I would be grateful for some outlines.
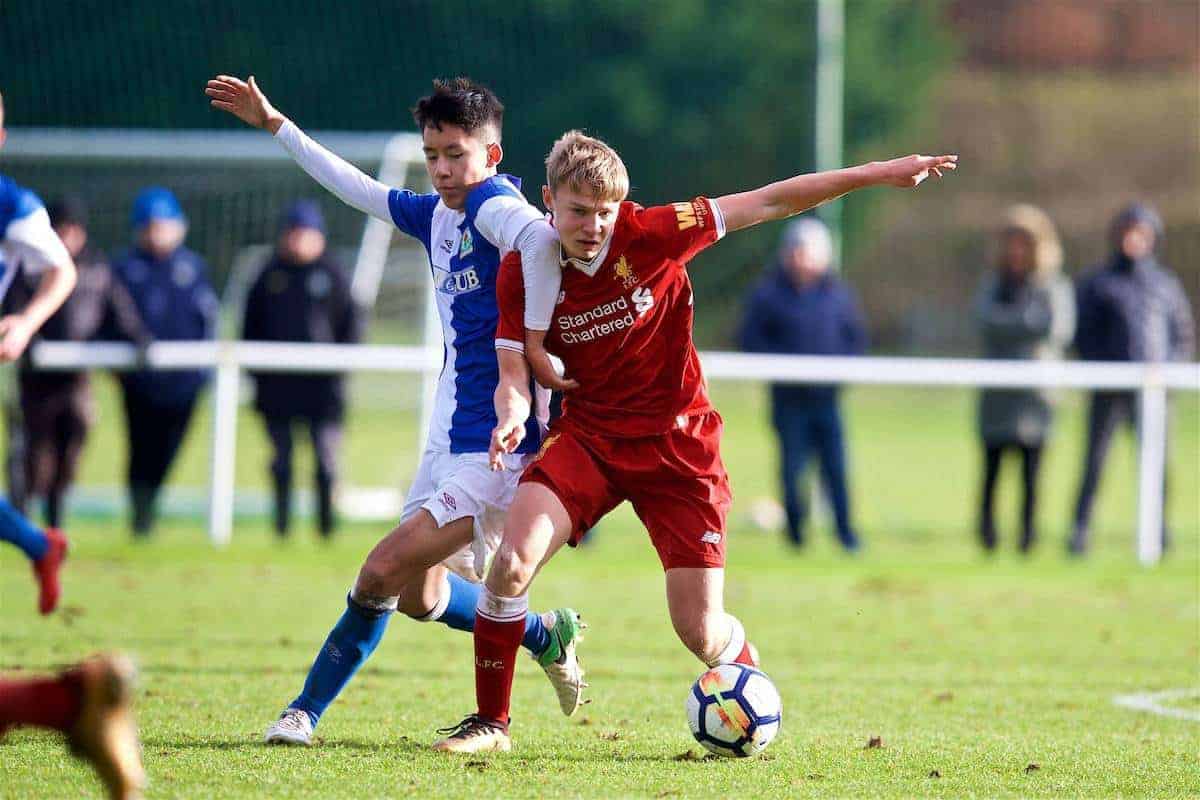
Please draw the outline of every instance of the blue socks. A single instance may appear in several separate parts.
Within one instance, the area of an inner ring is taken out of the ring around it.
[[[49,541],[43,531],[37,528],[4,499],[0,499],[0,540],[8,541],[20,548],[31,561],[37,561],[43,558],[49,549]]]
[[[371,609],[360,605],[348,596],[346,610],[328,636],[308,674],[302,692],[289,706],[306,711],[315,727],[321,716],[379,644],[386,629],[391,611]],[[453,629],[469,632],[473,631],[477,602],[483,587],[448,572],[450,591],[445,610],[435,619]],[[530,612],[526,617],[522,645],[536,655],[541,654],[550,645],[550,633],[538,614]]]
[[[378,645],[386,629],[391,611],[370,609],[360,605],[347,596],[347,609],[330,633],[310,670],[300,695],[291,703],[291,707],[300,708],[308,713],[314,726],[320,717]]]
[[[477,603],[483,587],[479,584],[471,582],[449,571],[450,598],[445,610],[437,620],[456,630],[473,631]],[[525,630],[522,645],[536,655],[540,654],[550,645],[550,633],[537,613],[527,612],[525,622]]]

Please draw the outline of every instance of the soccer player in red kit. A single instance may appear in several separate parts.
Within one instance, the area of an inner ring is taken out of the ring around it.
[[[757,666],[757,654],[739,621],[723,609],[726,515],[731,502],[729,481],[718,450],[723,421],[710,402],[692,334],[693,304],[687,261],[731,231],[790,216],[856,189],[874,185],[914,187],[930,175],[955,168],[957,156],[912,156],[840,170],[798,176],[748,192],[648,208],[626,201],[629,179],[620,157],[604,143],[572,130],[557,141],[547,159],[547,184],[542,193],[559,235],[562,253],[561,291],[544,345],[564,362],[566,377],[577,382],[534,462],[524,472],[478,606],[474,634],[478,711],[446,732],[434,749],[465,753],[511,749],[508,727],[511,688],[532,577],[565,544],[575,545],[584,533],[623,500],[629,500],[648,532],[665,571],[669,614],[680,640],[707,666],[736,662]],[[523,279],[519,255],[504,261],[496,284],[500,318],[496,341],[501,375],[495,398],[498,421],[490,453],[497,460],[519,444],[530,408],[530,369],[524,358]]]

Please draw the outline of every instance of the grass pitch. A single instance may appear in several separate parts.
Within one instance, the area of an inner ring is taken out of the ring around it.
[[[685,692],[701,669],[677,642],[666,617],[660,568],[644,535],[625,509],[604,523],[591,546],[559,556],[540,577],[531,599],[538,609],[569,603],[580,609],[592,626],[581,650],[595,700],[568,722],[535,663],[523,661],[516,679],[512,754],[452,759],[427,751],[436,727],[456,722],[473,707],[470,637],[397,616],[379,650],[318,727],[318,746],[304,751],[260,746],[266,724],[297,692],[316,649],[339,614],[358,563],[381,529],[353,526],[328,547],[301,530],[289,544],[276,544],[261,521],[241,522],[231,548],[215,552],[204,542],[199,522],[171,522],[148,545],[130,545],[120,524],[90,521],[75,525],[64,612],[48,621],[36,617],[28,567],[12,548],[0,549],[0,670],[42,670],[97,649],[118,647],[136,654],[143,672],[138,706],[153,797],[628,797],[1193,796],[1200,792],[1200,723],[1118,708],[1114,695],[1200,687],[1200,605],[1196,403],[1182,403],[1175,418],[1172,518],[1177,547],[1163,566],[1145,571],[1133,561],[1131,447],[1122,443],[1106,477],[1092,559],[1069,563],[1060,551],[1078,468],[1079,403],[1068,403],[1043,476],[1043,545],[1030,560],[1016,557],[1010,523],[1002,552],[989,559],[977,554],[971,534],[977,462],[967,393],[852,392],[847,399],[856,498],[867,551],[853,559],[837,554],[820,528],[803,555],[784,550],[777,537],[757,532],[742,513],[753,497],[772,493],[772,456],[759,393],[719,386],[718,399],[729,424],[726,452],[738,498],[731,532],[728,606],[743,619],[784,699],[784,729],[763,758],[701,761],[682,714]],[[98,785],[52,735],[22,729],[0,742],[0,798],[99,796]],[[350,435],[386,435],[365,415]],[[1006,495],[1005,522],[1016,516]],[[1196,711],[1194,698],[1174,705]]]

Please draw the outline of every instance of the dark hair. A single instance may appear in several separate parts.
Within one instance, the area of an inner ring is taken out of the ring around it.
[[[433,81],[433,93],[420,99],[412,110],[413,116],[419,130],[423,131],[428,127],[433,127],[440,131],[443,124],[452,124],[463,128],[469,135],[486,126],[494,127],[498,139],[502,129],[504,106],[490,89],[466,77],[458,77],[448,81],[437,79]]]
[[[64,224],[71,224],[86,228],[88,221],[88,208],[82,198],[76,195],[68,195],[58,198],[46,206],[51,225],[55,227]]]

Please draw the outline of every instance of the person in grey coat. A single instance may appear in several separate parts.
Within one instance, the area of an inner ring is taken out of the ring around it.
[[[1180,279],[1156,261],[1155,250],[1164,236],[1162,219],[1153,208],[1139,203],[1130,205],[1117,214],[1110,227],[1111,258],[1079,277],[1076,293],[1080,320],[1074,343],[1082,360],[1152,362],[1192,360],[1195,352],[1194,321]],[[1088,548],[1090,519],[1095,495],[1113,432],[1122,422],[1135,427],[1138,420],[1138,396],[1136,391],[1101,390],[1090,393],[1086,457],[1068,550],[1072,555],[1082,555]],[[1161,535],[1164,551],[1169,543],[1164,512]]]
[[[1062,247],[1052,222],[1044,212],[1028,204],[1010,207],[998,236],[996,264],[983,279],[973,309],[987,359],[1059,359],[1071,339],[1075,323],[1075,306],[1072,285],[1061,273]],[[1006,450],[1021,453],[1024,494],[1021,515],[1020,551],[1028,553],[1036,541],[1035,523],[1038,474],[1042,451],[1053,421],[1054,396],[1048,389],[987,389],[980,394],[978,425],[984,452],[984,474],[979,513],[979,536],[985,551],[995,550],[997,539],[993,503],[1001,461]]]

